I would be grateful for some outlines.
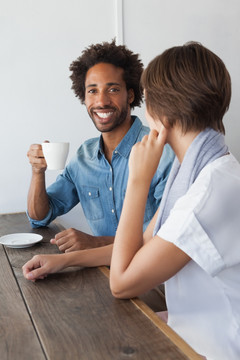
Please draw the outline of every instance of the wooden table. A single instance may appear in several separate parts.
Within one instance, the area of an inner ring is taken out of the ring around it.
[[[62,230],[60,226],[54,223],[49,227],[38,229],[31,229],[25,213],[0,215],[0,236],[12,233],[33,232],[43,235],[43,241],[31,247],[22,249],[10,248],[0,245],[0,360],[40,360],[44,359],[57,360],[62,360],[135,359],[139,360],[156,359],[201,359],[190,347],[156,316],[154,312],[138,299],[128,300],[118,300],[111,295],[108,279],[108,271],[107,267],[95,268],[71,268],[58,274],[50,275],[46,279],[33,282],[27,281],[22,274],[22,265],[34,255],[41,253],[58,253],[57,247],[48,242],[58,232]]]

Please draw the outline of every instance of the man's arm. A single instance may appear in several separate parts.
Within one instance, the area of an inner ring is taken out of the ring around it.
[[[29,189],[27,207],[28,205],[28,214],[32,219],[41,220],[46,216],[49,210],[49,204],[48,197],[46,192],[45,179],[45,173],[47,165],[43,154],[41,145],[37,144],[32,144],[27,154],[29,161],[32,166],[32,177]]]
[[[67,253],[73,251],[96,248],[108,245],[113,244],[115,237],[113,236],[94,236],[72,228],[68,229],[58,233],[54,238],[50,240],[51,244],[57,245],[60,251]],[[143,235],[143,244],[147,243],[152,237],[153,232],[154,228],[158,215],[159,209],[158,209],[149,224],[146,230]]]

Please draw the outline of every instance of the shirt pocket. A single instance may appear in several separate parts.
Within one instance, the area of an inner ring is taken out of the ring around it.
[[[97,187],[87,186],[81,186],[81,191],[80,189],[81,197],[81,204],[85,215],[88,220],[98,220],[103,218],[104,214],[102,205],[101,201],[100,192],[98,188]]]

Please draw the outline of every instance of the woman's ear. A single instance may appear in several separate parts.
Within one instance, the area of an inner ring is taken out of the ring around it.
[[[129,105],[134,101],[135,97],[133,89],[129,89],[128,92],[128,103]]]

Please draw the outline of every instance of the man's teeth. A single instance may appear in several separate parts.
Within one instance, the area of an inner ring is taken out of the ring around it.
[[[98,117],[103,118],[104,118],[104,119],[109,117],[109,115],[110,117],[113,112],[103,113],[96,112],[96,115],[97,113]]]

